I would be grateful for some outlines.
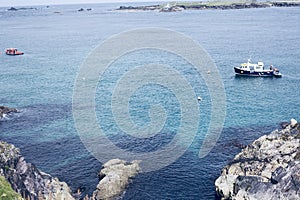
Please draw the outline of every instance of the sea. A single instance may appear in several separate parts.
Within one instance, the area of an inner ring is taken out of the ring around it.
[[[0,7],[0,82],[1,88],[0,105],[17,108],[20,112],[6,116],[0,123],[0,139],[13,144],[20,149],[27,162],[34,163],[39,169],[68,183],[74,193],[79,187],[83,195],[92,194],[98,183],[98,174],[105,161],[91,151],[77,125],[78,115],[74,116],[74,95],[78,78],[86,65],[85,61],[107,41],[129,31],[154,29],[172,31],[190,39],[202,49],[215,65],[218,75],[211,71],[199,71],[188,61],[174,53],[155,48],[135,49],[119,57],[110,64],[97,80],[93,91],[94,103],[93,113],[98,126],[111,142],[105,150],[116,147],[126,153],[132,153],[132,159],[141,153],[146,156],[170,145],[181,145],[185,148],[171,148],[164,152],[163,158],[157,157],[151,161],[155,169],[143,171],[134,178],[119,199],[215,199],[214,181],[220,174],[223,167],[241,150],[241,146],[249,144],[259,137],[281,127],[280,123],[294,118],[300,121],[300,55],[300,7],[281,8],[275,7],[255,9],[220,10],[192,10],[168,13],[153,11],[115,11],[121,5],[141,5],[141,3],[108,3],[101,4],[31,6],[35,9],[26,9],[11,11],[4,7]],[[236,77],[232,69],[249,59],[253,62],[263,61],[266,67],[277,67],[283,75],[282,78],[258,78]],[[189,125],[196,126],[195,131],[183,131],[183,136],[194,135],[190,143],[176,141],[184,138],[176,136],[185,120],[180,97],[197,104],[196,109],[188,109]],[[166,66],[176,74],[155,72],[163,77],[159,83],[145,75],[139,80],[138,67],[149,67],[149,65]],[[222,127],[210,143],[214,145],[207,155],[199,157],[199,151],[207,136],[210,124],[214,119],[218,127]],[[123,118],[125,124],[129,122],[136,125],[140,131],[152,121],[161,125],[144,135],[133,134],[121,127]],[[6,56],[3,50],[9,47],[14,47],[26,54],[20,56]],[[176,86],[177,76],[184,77],[193,92],[191,96],[185,95],[186,88],[180,82]],[[210,88],[206,77],[220,81],[222,90]],[[128,104],[112,107],[113,103],[123,102],[126,96]],[[225,96],[225,101],[219,102],[211,96]],[[220,104],[225,105],[225,109],[212,113]],[[162,161],[170,155],[175,155],[175,160]],[[123,40],[120,44],[120,48],[126,47],[128,40]],[[118,108],[127,108],[128,112],[118,111]],[[115,92],[118,88],[122,91],[115,97]],[[134,91],[130,91],[131,87],[139,84]],[[218,113],[225,117],[219,120]],[[114,154],[114,158],[119,158],[118,154]],[[197,101],[198,95],[203,100]],[[109,52],[115,49],[105,49]],[[104,150],[102,145],[98,150]],[[81,7],[85,11],[78,11]],[[172,86],[167,85],[170,81]]]

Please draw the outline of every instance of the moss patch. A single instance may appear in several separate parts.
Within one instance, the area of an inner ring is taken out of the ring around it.
[[[12,189],[10,184],[7,182],[3,176],[0,176],[0,199],[3,200],[22,200],[22,197]]]

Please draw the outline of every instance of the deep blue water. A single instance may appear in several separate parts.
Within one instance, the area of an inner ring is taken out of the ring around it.
[[[90,193],[94,190],[98,181],[97,174],[102,164],[87,151],[77,134],[72,113],[72,99],[75,79],[84,60],[95,47],[112,35],[135,28],[156,27],[170,29],[184,34],[200,44],[209,54],[214,61],[221,75],[226,94],[226,116],[223,131],[217,144],[206,158],[198,159],[198,153],[209,124],[211,104],[208,90],[203,80],[188,63],[168,53],[154,50],[134,52],[126,57],[118,60],[107,70],[98,85],[95,98],[97,103],[95,108],[97,117],[110,139],[119,147],[135,152],[143,152],[154,151],[165,145],[173,139],[180,122],[180,107],[175,95],[167,88],[156,85],[148,85],[137,90],[130,100],[130,113],[134,122],[141,126],[150,122],[148,113],[152,104],[160,104],[165,107],[167,116],[165,126],[155,137],[140,140],[125,134],[116,125],[110,109],[112,91],[120,76],[131,70],[131,66],[155,63],[170,65],[188,79],[195,92],[204,99],[200,104],[200,120],[197,134],[190,148],[174,163],[157,171],[139,174],[123,195],[123,199],[214,199],[214,182],[223,166],[239,151],[239,144],[248,144],[256,138],[279,127],[279,123],[294,118],[299,119],[300,76],[300,49],[300,8],[274,8],[235,10],[187,11],[175,13],[143,12],[120,12],[110,11],[119,4],[93,4],[84,5],[39,7],[35,10],[9,12],[4,8],[0,8],[0,63],[1,71],[0,78],[1,90],[0,105],[19,108],[20,112],[0,122],[0,139],[10,142],[19,147],[27,160],[33,163],[42,170],[64,180],[75,190],[82,185],[86,188],[85,192]],[[272,64],[281,70],[284,78],[236,78],[232,67],[246,61],[250,56],[254,62],[260,59],[267,65]],[[26,54],[19,57],[10,57],[3,54],[5,47],[17,47]],[[76,12],[80,7],[93,9],[92,11]]]

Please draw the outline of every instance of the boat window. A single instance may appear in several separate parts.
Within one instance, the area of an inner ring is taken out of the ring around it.
[[[250,66],[250,70],[254,70],[254,67],[252,66]]]

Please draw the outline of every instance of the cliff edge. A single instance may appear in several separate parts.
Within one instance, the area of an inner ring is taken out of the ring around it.
[[[221,176],[215,181],[216,195],[221,199],[244,200],[265,199],[300,199],[300,127],[296,120],[292,119],[291,123],[283,125],[283,130],[274,130],[271,134],[263,136],[256,140],[241,151],[228,165],[223,168]]]
[[[13,190],[20,194],[25,199],[51,200],[55,199],[70,200],[74,200],[71,194],[71,190],[65,182],[61,182],[57,179],[39,170],[31,163],[27,163],[22,155],[21,156],[20,150],[13,145],[2,141],[0,141],[0,176],[3,176],[10,184]]]

